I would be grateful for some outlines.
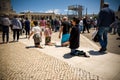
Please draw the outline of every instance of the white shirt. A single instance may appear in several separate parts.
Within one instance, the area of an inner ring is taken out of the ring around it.
[[[82,26],[83,26],[83,20],[80,20],[79,25]]]
[[[41,30],[42,31],[40,27],[38,26],[36,26],[32,28],[32,30],[34,33],[35,34],[40,34]]]

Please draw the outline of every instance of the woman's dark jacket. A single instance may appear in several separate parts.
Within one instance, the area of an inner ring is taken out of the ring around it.
[[[68,46],[72,49],[75,49],[79,47],[79,40],[80,36],[79,29],[79,25],[77,25],[73,27],[70,34],[70,40],[69,38],[70,44],[70,46]]]

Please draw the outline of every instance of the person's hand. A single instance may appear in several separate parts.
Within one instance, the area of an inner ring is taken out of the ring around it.
[[[27,38],[30,39],[30,36]]]
[[[59,35],[59,40],[61,37],[61,35]]]
[[[98,30],[98,27],[96,27],[96,30]]]

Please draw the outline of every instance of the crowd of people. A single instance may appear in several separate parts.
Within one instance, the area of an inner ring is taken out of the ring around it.
[[[108,32],[112,32],[112,27],[113,29],[113,34],[119,33],[118,34],[120,38],[120,21],[117,16],[115,20],[115,15],[113,11],[110,9],[108,4],[104,4],[104,8],[99,12],[98,18],[95,18],[93,19],[86,16],[82,18],[78,18],[74,17],[71,19],[69,21],[67,17],[63,17],[61,20],[57,19],[46,19],[43,17],[42,16],[41,20],[36,21],[31,20],[31,22],[27,17],[24,19],[17,18],[19,17],[15,15],[12,19],[9,19],[9,15],[7,15],[5,14],[0,21],[0,22],[2,26],[2,39],[3,43],[8,43],[9,41],[9,26],[13,32],[13,41],[19,41],[19,36],[25,33],[27,39],[29,39],[33,34],[33,36],[35,47],[43,48],[40,44],[42,41],[42,36],[44,35],[45,37],[45,45],[53,46],[55,44],[51,42],[52,31],[53,32],[58,32],[59,30],[59,34],[58,36],[61,40],[61,46],[69,46],[69,47],[71,50],[70,54],[73,55],[78,55],[78,51],[79,53],[81,52],[76,49],[79,47],[80,43],[79,41],[80,37],[80,33],[85,33],[86,30],[89,34],[90,32],[89,28],[94,28],[98,30],[99,42],[101,46],[99,52],[102,52],[107,50],[107,42],[108,44],[107,34]],[[42,34],[43,31],[44,34]],[[6,41],[5,39],[6,36]],[[119,37],[118,39],[120,39]]]

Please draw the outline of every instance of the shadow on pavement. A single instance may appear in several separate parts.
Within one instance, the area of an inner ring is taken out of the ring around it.
[[[91,50],[87,52],[91,55],[97,55],[95,56],[99,55],[103,55],[107,53],[108,52],[101,52],[101,53],[97,51]]]
[[[25,48],[29,49],[30,48],[37,48],[34,46],[26,46]]]
[[[63,46],[60,45],[55,45],[55,47],[57,47],[58,48]]]
[[[0,42],[0,44],[4,44],[6,43]]]
[[[66,55],[65,53],[63,57],[67,59],[74,57],[75,56],[70,55],[70,53],[66,53]]]
[[[14,43],[19,41],[11,41],[8,43]]]

